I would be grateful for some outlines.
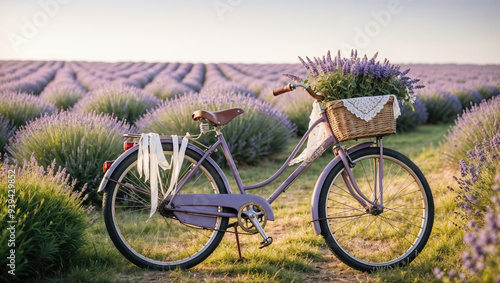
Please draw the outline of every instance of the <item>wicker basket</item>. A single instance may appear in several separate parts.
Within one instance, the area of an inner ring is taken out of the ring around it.
[[[346,108],[341,100],[338,100],[327,102],[326,107],[326,111],[329,122],[336,137],[340,142],[345,141],[352,140],[360,138],[377,137],[389,135],[396,133],[396,121],[393,112],[393,105],[395,99],[391,96],[383,108],[373,119],[368,122],[357,117]]]

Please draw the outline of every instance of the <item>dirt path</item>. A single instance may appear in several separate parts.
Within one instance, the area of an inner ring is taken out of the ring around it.
[[[321,251],[324,258],[329,259],[324,262],[313,262],[312,265],[316,268],[316,272],[312,273],[308,273],[304,274],[304,281],[313,283],[316,282],[357,282],[367,278],[366,274],[359,272],[350,268],[345,265],[333,255],[329,249],[325,248],[321,250]]]

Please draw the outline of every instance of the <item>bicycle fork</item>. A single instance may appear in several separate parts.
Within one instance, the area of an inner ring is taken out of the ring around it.
[[[373,201],[366,197],[359,188],[351,169],[355,167],[356,163],[352,161],[347,152],[338,144],[334,146],[335,154],[340,157],[345,169],[341,174],[341,176],[348,189],[350,194],[366,209],[367,213],[375,215],[382,213],[384,208],[383,203],[383,153],[382,138],[376,138],[376,144],[380,149],[380,154],[378,160],[378,165],[376,160],[374,160],[374,180]]]

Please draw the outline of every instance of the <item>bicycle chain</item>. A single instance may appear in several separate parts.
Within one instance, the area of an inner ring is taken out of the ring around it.
[[[227,230],[223,230],[210,228],[203,227],[205,228],[191,226],[183,223],[182,224],[188,227],[197,229],[202,230],[210,230],[220,232],[225,232],[234,234],[245,235],[256,235],[253,233],[248,233],[236,232]],[[237,222],[233,222],[235,223],[228,224],[228,228],[236,226],[239,223]]]

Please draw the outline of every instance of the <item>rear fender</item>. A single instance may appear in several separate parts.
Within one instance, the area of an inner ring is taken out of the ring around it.
[[[321,190],[325,182],[326,178],[329,173],[337,164],[342,162],[339,156],[337,156],[327,165],[320,175],[315,185],[311,200],[311,212],[313,227],[313,229],[316,235],[319,235],[321,232],[319,221],[319,211],[318,213],[319,206],[319,202]],[[351,147],[347,149],[347,153],[351,154],[359,150],[370,147],[375,143],[372,142],[368,142],[360,144]]]

